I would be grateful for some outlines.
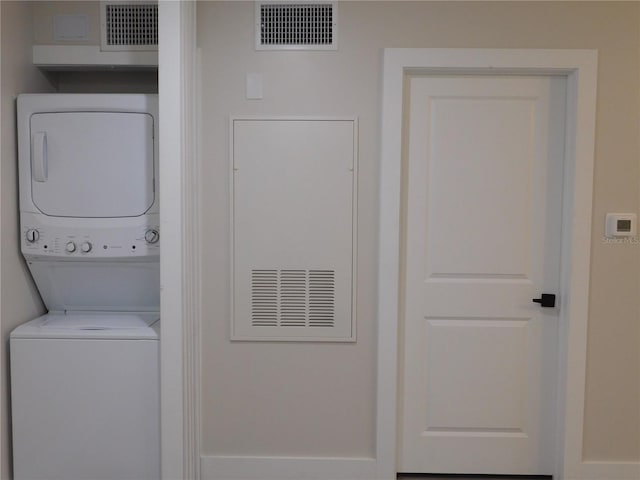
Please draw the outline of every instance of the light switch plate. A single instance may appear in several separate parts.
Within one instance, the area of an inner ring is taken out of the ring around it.
[[[633,213],[609,213],[606,215],[605,230],[605,237],[632,237],[636,236],[637,230],[637,215]]]
[[[263,99],[263,85],[262,74],[256,73],[252,73],[246,75],[246,99]]]

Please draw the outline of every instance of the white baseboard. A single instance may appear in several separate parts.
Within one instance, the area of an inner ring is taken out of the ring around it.
[[[371,458],[317,458],[287,457],[209,456],[201,456],[201,480],[374,480],[376,476],[376,460]]]
[[[640,479],[640,462],[622,462],[600,461],[584,461],[572,471],[567,472],[563,480],[636,480]]]

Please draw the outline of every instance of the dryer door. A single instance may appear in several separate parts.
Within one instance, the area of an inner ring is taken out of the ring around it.
[[[153,119],[151,115],[142,113],[102,112],[61,112],[33,114],[30,119],[31,141],[31,190],[33,202],[40,211],[48,216],[73,217],[131,217],[143,215],[153,204],[155,199],[154,182],[154,162]]]

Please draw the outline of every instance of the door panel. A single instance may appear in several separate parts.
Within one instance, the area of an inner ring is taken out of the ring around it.
[[[524,428],[523,406],[526,393],[526,360],[521,352],[526,352],[527,322],[520,319],[485,320],[484,319],[430,319],[425,322],[425,333],[428,356],[424,360],[427,367],[427,390],[429,395],[426,409],[425,430],[436,432],[454,431],[461,429],[482,429],[495,432],[522,432]]]
[[[533,126],[535,99],[472,98],[432,98],[430,104],[431,144],[427,153],[429,158],[427,178],[427,236],[426,241],[427,277],[434,275],[441,277],[494,277],[498,275],[523,278],[530,271],[530,246],[529,217],[519,217],[519,212],[530,211],[530,178],[534,149]],[[473,202],[455,201],[458,196],[457,192],[471,198]],[[498,117],[500,121],[487,121]]]
[[[552,428],[554,409],[557,308],[542,308],[531,301],[541,293],[558,293],[565,94],[564,80],[544,77],[460,76],[453,77],[413,76],[407,81],[406,150],[404,172],[403,333],[401,368],[401,422],[399,470],[407,472],[501,474],[551,474],[553,458]]]
[[[137,113],[97,112],[61,112],[57,113],[40,113],[32,115],[30,122],[32,141],[31,146],[32,177],[31,185],[33,202],[42,213],[53,216],[78,217],[129,217],[143,215],[154,203],[154,165],[153,120],[152,115]]]

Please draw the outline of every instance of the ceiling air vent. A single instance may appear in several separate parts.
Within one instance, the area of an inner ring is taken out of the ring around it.
[[[337,2],[258,2],[256,4],[256,50],[337,50]]]
[[[158,4],[153,2],[101,2],[102,51],[111,51],[158,50]]]

